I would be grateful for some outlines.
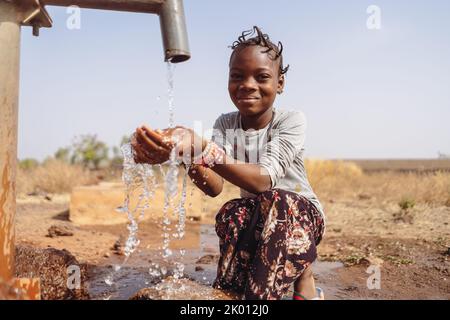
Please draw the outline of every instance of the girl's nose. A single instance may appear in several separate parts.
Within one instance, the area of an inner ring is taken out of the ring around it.
[[[243,81],[242,82],[239,87],[240,90],[247,90],[245,91],[252,90],[256,90],[257,86],[257,84],[255,80],[251,78],[248,78]]]

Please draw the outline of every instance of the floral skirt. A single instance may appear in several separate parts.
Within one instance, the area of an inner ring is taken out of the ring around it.
[[[308,199],[296,193],[278,189],[272,189],[258,195],[254,198],[239,198],[226,202],[216,216],[216,231],[220,241],[220,256],[214,288],[233,291],[238,294],[243,294],[245,299],[281,299],[288,291],[290,287],[301,275],[306,268],[315,261],[317,256],[316,247],[320,242],[325,231],[324,217]]]

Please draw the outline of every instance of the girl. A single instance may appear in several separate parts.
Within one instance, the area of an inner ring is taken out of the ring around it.
[[[221,115],[215,122],[212,140],[208,141],[199,137],[190,129],[179,127],[163,130],[153,130],[144,126],[137,129],[132,144],[134,148],[136,162],[156,164],[168,161],[172,148],[177,147],[177,153],[188,167],[188,173],[197,187],[213,198],[222,192],[224,178],[241,189],[241,198],[231,200],[224,204],[216,216],[216,231],[220,240],[220,258],[214,287],[233,291],[249,299],[281,299],[294,283],[294,300],[323,299],[323,294],[315,286],[311,265],[317,257],[316,248],[323,236],[325,227],[323,210],[308,181],[303,160],[306,121],[302,113],[297,111],[286,111],[273,106],[277,94],[282,94],[288,68],[283,65],[282,44],[275,45],[257,26],[245,32],[233,43],[229,66],[229,94],[238,111]],[[172,142],[176,135],[179,141],[176,145]]]

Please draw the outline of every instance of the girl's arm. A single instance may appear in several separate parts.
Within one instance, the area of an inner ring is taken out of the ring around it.
[[[222,192],[223,188],[223,178],[219,175],[214,172],[210,169],[199,165],[191,165],[188,170],[188,174],[194,184],[201,190],[206,194],[211,197],[216,197]]]
[[[188,173],[196,186],[208,195],[214,197],[220,194],[223,188],[223,178],[235,185],[252,193],[261,193],[271,188],[271,179],[266,169],[257,164],[252,164],[238,161],[226,155],[222,164],[216,164],[211,168],[206,168],[199,165],[191,166]],[[163,141],[163,135],[147,127],[137,128],[136,141],[131,143],[136,152],[135,160],[139,163],[148,163],[152,164],[161,163],[169,159],[170,151],[173,146]],[[204,150],[205,141],[201,139],[193,139],[202,142],[203,147],[199,150]],[[169,137],[172,132],[169,131],[164,134]],[[188,138],[186,143],[191,144],[192,139]],[[191,135],[196,134],[190,130]]]
[[[266,169],[258,164],[247,163],[236,160],[228,156],[226,156],[223,164],[216,164],[210,169],[212,170],[233,184],[254,194],[263,192],[271,188],[271,179]]]
[[[189,170],[189,176],[194,180],[194,184],[206,194],[212,197],[219,195],[222,191],[223,187],[223,178],[231,183],[252,193],[261,193],[271,188],[271,179],[266,170],[266,169],[257,164],[251,164],[238,161],[226,155],[224,164],[216,164],[211,168],[206,168],[199,165],[192,166]]]

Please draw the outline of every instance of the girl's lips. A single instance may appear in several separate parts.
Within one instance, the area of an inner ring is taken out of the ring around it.
[[[247,97],[243,98],[239,98],[237,99],[238,101],[247,102],[252,102],[258,100],[259,100],[259,98]]]

